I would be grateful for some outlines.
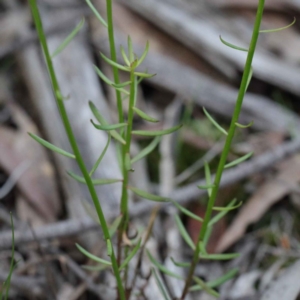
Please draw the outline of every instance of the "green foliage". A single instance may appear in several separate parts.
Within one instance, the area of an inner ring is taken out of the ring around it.
[[[37,6],[35,0],[29,0],[33,17],[46,62],[55,98],[73,153],[67,152],[33,134],[29,134],[34,140],[52,151],[76,160],[80,169],[82,176],[69,172],[68,173],[74,180],[86,184],[89,190],[107,247],[108,261],[92,254],[77,244],[78,250],[88,258],[98,263],[95,267],[85,266],[86,269],[97,271],[107,268],[111,268],[116,279],[119,300],[127,300],[126,292],[130,294],[135,286],[128,286],[127,276],[130,261],[139,253],[143,254],[145,246],[140,237],[135,238],[124,246],[124,236],[127,237],[129,227],[128,194],[129,190],[141,198],[160,203],[169,203],[174,205],[179,212],[201,223],[201,228],[197,240],[193,241],[186,229],[179,215],[175,213],[175,222],[179,232],[183,239],[193,252],[193,256],[191,262],[177,262],[171,258],[173,264],[177,267],[189,269],[187,276],[183,277],[168,269],[154,258],[152,254],[147,250],[147,255],[153,265],[152,273],[164,300],[172,299],[158,271],[167,276],[174,277],[184,282],[184,287],[180,300],[184,299],[188,292],[202,290],[218,298],[219,294],[213,289],[238,274],[236,269],[213,281],[205,282],[194,275],[195,268],[200,259],[219,260],[228,260],[238,257],[237,253],[221,254],[207,254],[206,247],[214,225],[230,211],[239,207],[242,203],[236,204],[236,199],[232,200],[226,207],[215,207],[215,201],[219,190],[221,178],[225,168],[234,167],[252,157],[251,152],[231,162],[226,163],[236,128],[244,129],[250,127],[254,122],[245,125],[239,124],[238,121],[244,97],[253,76],[252,62],[255,51],[259,33],[279,31],[293,25],[295,20],[289,25],[281,28],[270,30],[259,30],[263,14],[264,0],[259,1],[252,37],[249,48],[243,48],[232,44],[226,41],[220,36],[221,42],[232,49],[247,52],[247,58],[240,87],[230,125],[228,130],[224,129],[210,114],[204,107],[203,110],[206,117],[206,123],[217,132],[216,139],[222,134],[226,139],[217,168],[216,174],[212,176],[209,163],[204,163],[204,171],[206,184],[197,188],[207,190],[208,200],[205,215],[203,219],[168,197],[164,197],[130,186],[129,173],[133,171],[132,165],[151,154],[159,144],[162,136],[176,132],[181,128],[181,124],[165,129],[152,131],[146,130],[134,130],[133,125],[134,115],[148,122],[160,122],[136,107],[137,86],[145,78],[150,78],[156,75],[136,70],[146,58],[149,51],[149,43],[147,42],[144,51],[140,57],[135,54],[132,40],[128,36],[127,45],[127,53],[123,46],[119,47],[124,63],[118,62],[114,38],[112,0],[106,0],[106,21],[99,13],[90,0],[85,0],[101,24],[107,28],[110,48],[110,56],[100,53],[101,59],[113,69],[113,79],[108,78],[96,65],[93,69],[103,82],[113,88],[116,94],[118,113],[118,120],[116,124],[109,124],[106,119],[93,102],[89,101],[89,106],[98,124],[91,120],[92,126],[98,130],[104,131],[108,138],[107,142],[90,172],[87,169],[80,152],[66,112],[63,100],[51,59],[65,49],[80,30],[84,24],[84,20],[81,21],[51,56],[49,52],[45,35]],[[109,227],[102,211],[102,207],[95,190],[95,185],[112,184],[119,182],[122,186],[122,191],[119,210],[119,216]],[[122,179],[95,179],[91,177],[99,166],[108,149],[112,138],[117,142],[119,162],[122,173]],[[150,143],[133,158],[131,156],[132,135],[155,137]],[[127,72],[130,78],[127,82],[119,82],[119,71]],[[123,108],[123,97],[128,98],[128,107],[126,117]],[[13,268],[12,262],[10,274],[5,284],[8,288]],[[117,240],[115,248],[112,238],[117,231]],[[192,114],[189,110],[185,115],[185,121]],[[214,210],[219,212],[212,218]],[[14,245],[12,251],[14,253]]]

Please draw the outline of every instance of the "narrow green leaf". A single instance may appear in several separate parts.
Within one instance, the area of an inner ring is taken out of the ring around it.
[[[89,106],[92,112],[95,117],[99,122],[102,125],[108,125],[108,123],[93,103],[94,102],[89,101]],[[126,143],[126,142],[117,131],[113,130],[111,131],[110,132],[111,136],[121,143],[125,145]]]
[[[179,204],[179,203],[175,201],[170,199],[170,200],[178,210],[179,210],[184,214],[195,220],[200,221],[198,222],[203,222],[203,219],[198,216],[187,209]]]
[[[93,122],[95,121],[91,120],[90,120],[94,127],[99,130],[108,131],[114,130],[126,127],[129,124],[125,123],[111,124],[100,125]]]
[[[208,225],[208,226],[212,226],[225,216],[228,212],[229,210],[225,211],[222,211],[213,217],[210,221]],[[233,199],[227,206],[227,208],[233,207],[235,205],[236,201],[236,199]]]
[[[102,160],[104,156],[105,155],[110,143],[111,139],[111,135],[108,135],[108,140],[104,148],[96,162],[93,167],[89,174],[90,176],[91,177],[97,169]]]
[[[75,155],[68,152],[62,149],[57,147],[43,139],[32,133],[28,133],[31,138],[32,138],[39,143],[45,147],[55,152],[70,158],[75,159]]]
[[[143,198],[157,202],[169,202],[170,199],[165,197],[163,197],[146,192],[137,188],[131,187],[129,185],[128,189],[129,189],[135,193],[137,195]]]
[[[162,137],[158,136],[147,146],[138,154],[134,157],[131,161],[132,164],[143,158],[153,151],[156,147],[160,141]]]
[[[265,30],[261,30],[258,32],[263,33],[269,33],[276,32],[287,29],[288,28],[294,25],[296,21],[296,20],[295,16],[293,22],[286,26],[274,29]]]
[[[214,205],[213,210],[218,211],[230,211],[236,209],[242,205],[242,200],[240,203],[234,206],[230,207],[215,207]]]
[[[189,268],[191,265],[191,263],[187,262],[176,262],[173,257],[170,257],[170,258],[174,265],[178,267]]]
[[[106,241],[107,250],[107,254],[110,258],[112,254],[112,245],[110,240],[108,238]]]
[[[227,253],[225,254],[201,254],[198,256],[202,259],[209,260],[230,260],[238,257],[241,255],[238,253]]]
[[[119,182],[122,182],[122,179],[92,179],[93,186],[94,185],[102,185],[111,184]],[[67,174],[74,179],[79,182],[82,183],[86,184],[85,178],[81,176],[77,175],[74,173],[70,171],[67,171]]]
[[[219,286],[236,276],[237,272],[238,274],[238,269],[236,268],[234,269],[229,271],[229,272],[222,276],[214,280],[207,282],[206,285],[211,288],[214,288]],[[202,289],[203,288],[198,285],[194,285],[188,290],[191,292],[202,290]]]
[[[227,136],[228,135],[227,131],[218,124],[207,111],[203,106],[203,110],[206,116],[217,129],[222,133]]]
[[[181,123],[180,125],[175,126],[168,129],[157,131],[146,131],[138,130],[132,131],[132,134],[136,135],[147,136],[160,136],[172,133],[176,131],[182,127]]]
[[[127,81],[122,83],[116,84],[114,82],[113,87],[114,87],[118,89],[122,88],[131,84],[131,81]]]
[[[111,238],[113,237],[119,226],[122,220],[123,216],[121,215],[119,216],[114,220],[109,229],[109,234]]]
[[[123,46],[121,44],[120,49],[120,51],[124,61],[127,65],[129,68],[130,66],[130,62],[127,56]]]
[[[195,245],[190,236],[186,230],[179,216],[176,213],[175,217],[175,221],[181,235],[185,241],[191,248],[194,252],[195,250]]]
[[[74,29],[66,38],[57,48],[53,53],[51,57],[53,58],[64,50],[68,45],[74,38],[78,33],[83,26],[85,21],[84,18],[80,21],[80,22]]]
[[[120,271],[125,268],[137,252],[140,249],[141,245],[141,241],[142,241],[140,238],[137,244],[130,253],[124,260],[120,267],[119,268]]]
[[[236,122],[235,125],[238,127],[243,129],[251,127],[254,123],[254,121],[251,121],[249,124],[245,125],[241,124]]]
[[[128,71],[126,72],[130,71],[130,68],[119,64],[113,61],[104,55],[105,54],[100,53],[100,54],[103,59],[104,60],[110,65],[119,69],[119,70]]]
[[[156,282],[161,293],[164,299],[165,300],[171,300],[171,297],[168,292],[166,287],[165,286],[165,285],[160,277],[156,271],[155,268],[151,268],[151,270],[154,275]]]
[[[212,186],[211,175],[209,164],[206,161],[204,164],[205,173],[206,185],[207,186]],[[207,191],[209,197],[210,197],[212,192],[212,188],[208,188]]]
[[[134,55],[132,41],[130,36],[128,36],[128,48],[129,60],[131,64],[134,60]]]
[[[94,14],[101,23],[107,28],[108,26],[106,22],[102,17],[94,6],[91,2],[90,0],[86,0],[87,3],[90,8],[93,12]]]
[[[204,281],[199,278],[195,276],[193,276],[194,281],[199,285],[201,289],[202,289],[207,293],[213,296],[218,297],[220,296],[218,292],[209,287]]]
[[[200,189],[205,190],[211,189],[216,185],[212,184],[209,184],[211,185],[203,185],[205,186],[201,185],[196,186]]]
[[[253,152],[251,152],[247,154],[227,164],[226,164],[224,168],[229,168],[235,166],[251,157],[253,154]]]
[[[112,81],[105,75],[104,74],[95,64],[94,67],[93,65],[95,71],[100,78],[106,83],[111,86],[113,86],[114,82]]]
[[[151,117],[147,114],[141,110],[136,107],[131,108],[143,119],[150,122],[154,122],[155,123],[160,121],[156,119]]]
[[[151,254],[147,249],[146,251],[148,256],[150,260],[153,264],[155,266],[162,272],[172,277],[182,280],[184,280],[181,276],[173,272],[168,269],[162,264],[157,261]]]
[[[111,266],[111,262],[108,261],[100,258],[92,254],[83,248],[83,247],[76,243],[76,246],[81,253],[90,259],[99,263],[109,266]]]
[[[145,49],[143,53],[139,59],[137,63],[137,67],[138,66],[143,62],[147,55],[149,50],[149,41],[147,41]]]
[[[247,52],[248,52],[248,49],[237,46],[226,41],[221,37],[221,34],[219,37],[222,43],[227,46],[236,50]]]
[[[155,74],[151,74],[139,72],[134,72],[135,75],[142,78],[151,78],[157,75]]]

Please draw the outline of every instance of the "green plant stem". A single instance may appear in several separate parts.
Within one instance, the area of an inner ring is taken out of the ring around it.
[[[88,171],[86,167],[79,149],[66,111],[58,82],[56,76],[52,62],[43,28],[42,23],[39,12],[37,7],[36,0],[29,0],[35,24],[38,34],[41,45],[46,61],[50,78],[51,78],[52,86],[54,93],[57,105],[64,125],[67,136],[80,169],[85,179],[99,219],[103,232],[106,242],[109,241],[111,245],[111,243],[109,231],[98,197],[90,176]],[[114,252],[114,249],[112,249],[111,258],[112,266],[117,282],[118,289],[120,296],[120,300],[126,300],[125,293],[122,283],[120,274]]]
[[[120,263],[121,244],[122,234],[126,231],[128,224],[129,219],[128,208],[128,192],[127,188],[129,179],[129,170],[127,170],[125,159],[126,155],[130,155],[130,148],[132,136],[132,128],[134,112],[133,110],[135,98],[135,80],[134,69],[130,73],[130,82],[131,80],[130,89],[130,94],[128,110],[127,130],[125,139],[126,143],[124,147],[122,152],[123,156],[122,160],[123,178],[122,192],[120,206],[120,210],[123,217],[122,222],[119,229],[118,248],[118,263]]]
[[[194,271],[199,260],[200,250],[200,243],[203,242],[206,233],[208,228],[208,224],[210,220],[213,209],[218,192],[221,179],[224,168],[234,135],[236,127],[236,123],[238,120],[246,90],[248,78],[251,71],[252,60],[254,55],[259,34],[259,31],[263,13],[265,0],[259,0],[257,12],[251,41],[240,87],[233,115],[228,133],[224,147],[221,156],[217,170],[211,195],[209,199],[205,215],[200,232],[198,238],[192,261],[185,284],[184,290],[180,299],[183,300],[187,294],[193,277]]]
[[[110,49],[111,60],[115,62],[117,62],[116,48],[115,43],[114,34],[113,15],[112,4],[112,0],[106,0],[106,9],[107,17],[108,33]],[[118,113],[119,119],[119,123],[123,123],[124,121],[121,92],[119,90],[115,89],[116,93],[117,103]],[[116,67],[112,67],[113,69],[114,82],[118,84],[120,83],[119,76],[118,68]]]

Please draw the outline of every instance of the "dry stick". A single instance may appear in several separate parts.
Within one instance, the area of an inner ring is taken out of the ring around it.
[[[264,154],[245,162],[234,168],[224,171],[220,186],[221,188],[240,181],[250,176],[261,172],[269,168],[291,155],[299,151],[300,151],[300,139],[296,139],[289,142],[288,141]],[[92,230],[99,229],[99,225],[88,217],[80,220],[70,220],[58,222],[54,224],[46,225],[35,229],[35,233],[36,239],[41,240],[54,239],[77,235],[88,230]],[[187,204],[190,200],[205,194],[207,192],[197,188],[197,185],[205,185],[205,180],[201,180],[199,181],[177,189],[170,195],[171,198],[182,204]],[[15,230],[15,242],[16,246],[21,244],[33,242],[34,240],[31,230],[28,229],[24,230]],[[151,202],[145,202],[141,203],[137,203],[130,209],[132,218],[148,212],[155,205]],[[9,249],[11,246],[11,230],[0,233],[0,249]],[[112,219],[117,216],[117,213],[111,211],[107,216],[107,219]]]

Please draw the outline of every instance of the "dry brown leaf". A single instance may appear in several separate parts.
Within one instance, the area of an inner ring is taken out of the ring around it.
[[[60,203],[56,185],[54,179],[54,170],[47,157],[45,149],[40,145],[34,141],[28,136],[27,132],[31,132],[38,134],[34,125],[22,110],[14,104],[10,104],[9,107],[18,129],[14,129],[2,126],[0,129],[0,165],[9,175],[19,166],[27,162],[29,167],[19,179],[17,185],[19,190],[28,203],[45,222],[50,222],[55,221],[60,211]],[[30,213],[25,221],[30,221]]]
[[[291,191],[293,190],[295,186],[300,180],[300,157],[297,155],[285,161],[285,163],[280,165],[278,173],[275,178],[269,180],[260,187],[253,196],[249,199],[245,205],[243,205],[237,216],[222,237],[218,244],[217,249],[218,252],[222,252],[232,245],[243,236],[247,228],[247,226],[259,220],[272,205],[279,201]]]

